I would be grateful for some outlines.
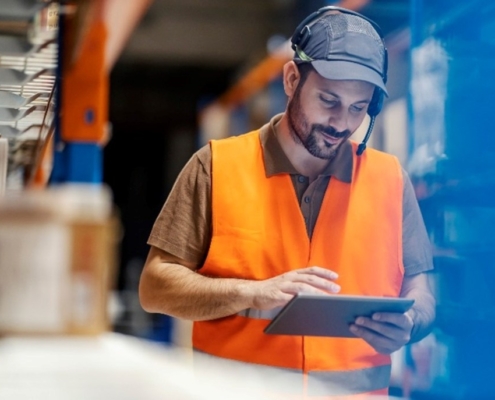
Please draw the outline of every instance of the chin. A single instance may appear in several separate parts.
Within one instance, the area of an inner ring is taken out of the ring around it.
[[[341,144],[341,142],[340,142],[336,144],[335,144],[330,147],[325,147],[324,151],[322,153],[325,157],[323,158],[328,159],[334,158]]]

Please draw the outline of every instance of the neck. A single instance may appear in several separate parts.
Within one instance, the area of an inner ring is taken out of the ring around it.
[[[311,155],[301,143],[294,140],[288,122],[287,114],[285,114],[275,126],[275,134],[284,152],[295,169],[302,175],[309,177],[311,182],[315,180],[322,172],[328,164],[329,160],[321,159]]]

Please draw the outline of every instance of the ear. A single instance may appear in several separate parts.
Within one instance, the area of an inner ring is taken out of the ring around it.
[[[296,89],[300,81],[300,74],[297,66],[294,61],[289,61],[284,65],[283,70],[283,82],[285,94],[291,99],[294,94]]]

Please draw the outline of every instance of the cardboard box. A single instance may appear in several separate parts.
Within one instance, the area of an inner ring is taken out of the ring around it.
[[[27,191],[5,196],[0,202],[0,334],[62,334],[95,335],[109,330],[108,303],[109,294],[114,285],[120,225],[112,206],[111,194],[108,188],[73,184],[33,191]]]

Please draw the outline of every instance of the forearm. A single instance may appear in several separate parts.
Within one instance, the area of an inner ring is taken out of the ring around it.
[[[244,289],[248,281],[236,279],[210,278],[201,275],[181,265],[169,263],[161,263],[157,265],[147,266],[141,278],[139,290],[141,304],[146,311],[154,313],[160,313],[183,319],[194,320],[209,320],[229,316],[252,306],[252,299]]]
[[[413,289],[403,294],[403,297],[412,298],[416,301],[409,312],[414,323],[413,330],[412,328],[410,343],[418,342],[431,332],[433,323],[435,319],[435,307],[436,305],[434,297],[431,292],[424,291],[417,289]]]

